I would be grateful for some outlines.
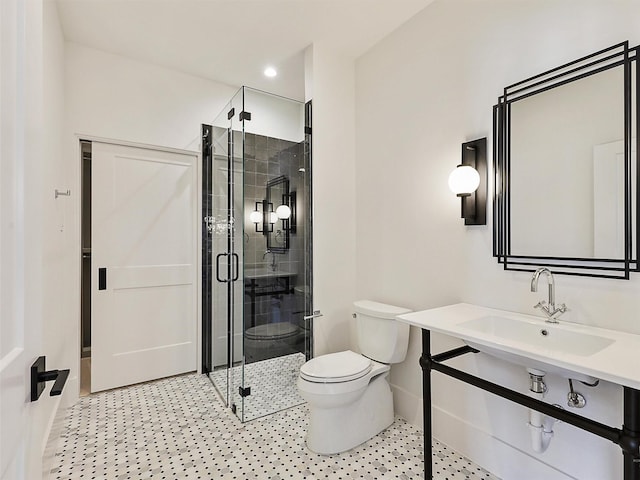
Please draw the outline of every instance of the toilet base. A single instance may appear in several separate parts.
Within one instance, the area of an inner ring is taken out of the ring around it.
[[[315,408],[310,405],[310,416],[306,442],[308,448],[313,452],[326,455],[340,453],[353,448],[365,442],[391,425],[394,419],[392,393],[387,378],[389,374],[384,374],[370,382],[361,396],[351,403],[333,408]]]

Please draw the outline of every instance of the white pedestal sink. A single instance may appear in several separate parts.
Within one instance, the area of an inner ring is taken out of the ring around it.
[[[640,390],[640,373],[635,360],[640,349],[640,336],[616,331],[561,321],[557,324],[545,322],[544,318],[461,303],[444,307],[400,315],[398,320],[418,327],[458,338],[477,350],[525,367],[537,369],[590,383],[600,379]]]

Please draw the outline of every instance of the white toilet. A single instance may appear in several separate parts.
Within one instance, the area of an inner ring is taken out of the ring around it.
[[[346,351],[324,355],[311,359],[301,367],[298,385],[300,395],[308,402],[310,413],[309,425],[306,440],[309,449],[319,454],[332,454],[346,451],[366,441],[390,426],[394,418],[392,393],[388,381],[388,375],[391,363],[400,363],[405,359],[408,345],[409,325],[395,321],[397,315],[407,313],[411,310],[366,300],[354,302],[357,324],[358,344],[363,354]]]

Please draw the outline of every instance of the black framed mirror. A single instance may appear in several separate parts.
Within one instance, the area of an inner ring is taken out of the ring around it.
[[[267,182],[266,189],[266,203],[272,206],[272,212],[270,212],[272,226],[266,231],[267,243],[267,249],[276,252],[286,252],[290,246],[290,233],[295,232],[295,219],[296,201],[295,192],[289,192],[290,184],[287,176],[282,175]]]
[[[638,153],[639,128],[637,118],[640,103],[638,97],[640,81],[637,71],[637,47],[630,48],[627,41],[594,53],[506,87],[494,108],[494,255],[506,270],[533,271],[540,266],[548,266],[556,273],[574,275],[629,279],[630,272],[638,270]]]

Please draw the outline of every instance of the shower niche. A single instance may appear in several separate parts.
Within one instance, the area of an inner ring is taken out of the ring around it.
[[[202,125],[203,193],[202,197],[203,331],[202,366],[225,402],[243,423],[304,402],[297,392],[296,381],[300,366],[312,356],[312,319],[304,319],[313,311],[311,281],[312,277],[311,158],[310,101],[306,104],[243,86],[210,125]]]

